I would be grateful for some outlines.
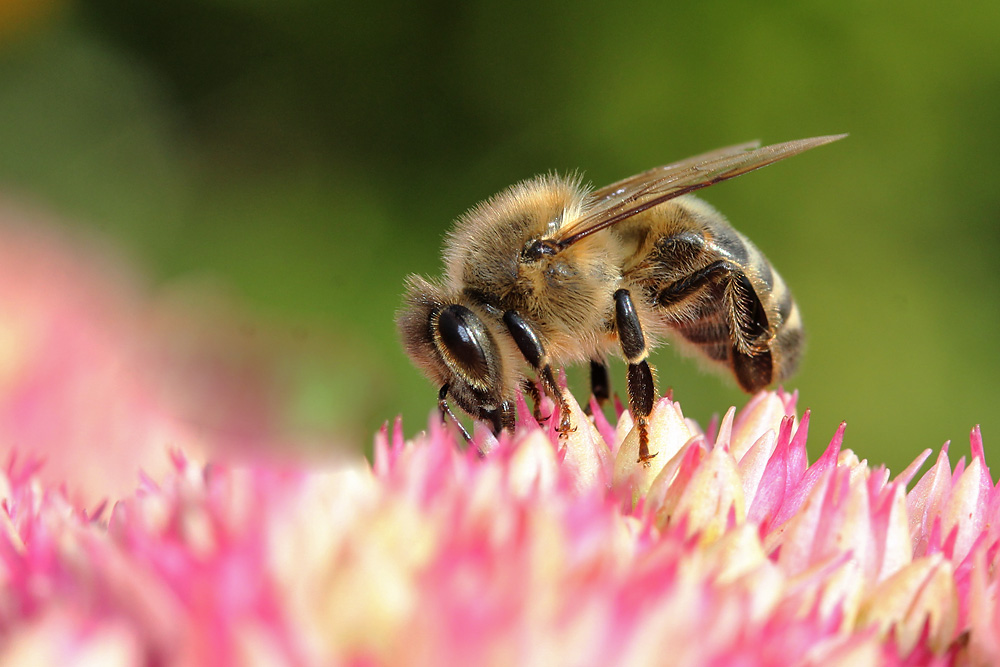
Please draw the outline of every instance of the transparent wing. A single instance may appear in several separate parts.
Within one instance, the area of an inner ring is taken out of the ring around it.
[[[641,173],[600,189],[591,194],[592,206],[582,217],[559,230],[552,240],[562,249],[591,234],[606,228],[671,199],[735,177],[822,145],[844,138],[846,133],[805,139],[761,147],[756,143],[742,144],[717,150]]]
[[[591,197],[595,200],[601,200],[624,193],[627,189],[632,188],[641,183],[645,183],[662,177],[667,173],[690,167],[701,163],[741,154],[760,146],[760,141],[754,141],[718,149],[669,164],[656,167],[647,171],[637,174],[591,192]]]

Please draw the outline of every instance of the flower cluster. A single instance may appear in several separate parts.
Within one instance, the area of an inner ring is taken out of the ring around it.
[[[60,244],[19,229],[1,229],[0,264],[0,488],[0,663],[102,665],[524,664],[729,665],[1000,665],[1000,507],[977,428],[971,432],[971,457],[950,465],[947,445],[918,480],[929,449],[895,477],[843,448],[843,426],[812,464],[806,452],[810,413],[796,416],[796,395],[765,391],[703,431],[665,397],[650,418],[650,462],[638,464],[638,442],[628,413],[618,408],[614,424],[593,404],[590,417],[569,397],[575,431],[560,439],[554,417],[539,423],[521,399],[516,433],[498,438],[477,426],[471,448],[435,415],[426,431],[407,442],[399,423],[378,433],[372,463],[359,458],[326,463],[261,461],[256,454],[233,459],[232,443],[279,443],[267,420],[253,421],[269,409],[265,381],[246,382],[226,372],[175,373],[178,358],[212,359],[196,345],[181,357],[157,352],[171,336],[135,295]],[[198,397],[225,417],[209,430],[179,408],[177,397]],[[550,415],[555,406],[545,400],[539,412]]]
[[[55,664],[474,664],[987,664],[1000,659],[997,599],[997,493],[986,470],[979,431],[972,432],[972,458],[950,468],[946,448],[908,494],[906,488],[929,451],[894,479],[841,448],[842,428],[816,462],[808,464],[805,447],[809,416],[794,418],[794,397],[779,392],[758,394],[738,415],[732,409],[713,432],[703,433],[667,398],[655,406],[651,431],[652,466],[639,465],[627,412],[613,429],[598,412],[593,426],[572,402],[578,429],[566,439],[535,422],[522,402],[519,429],[513,438],[476,434],[480,451],[457,447],[455,434],[434,420],[426,433],[405,443],[399,425],[378,435],[373,466],[359,460],[327,467],[201,466],[175,454],[175,472],[159,485],[146,478],[136,493],[91,516],[71,505],[61,491],[39,484],[32,467],[12,462],[0,482],[5,509],[0,537],[1,660]]]

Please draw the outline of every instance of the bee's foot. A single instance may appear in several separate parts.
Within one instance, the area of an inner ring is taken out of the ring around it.
[[[575,426],[567,419],[561,422],[558,430],[560,439],[568,438],[570,434],[577,431],[577,427]]]
[[[640,455],[636,463],[642,464],[644,468],[648,468],[651,466],[651,462],[658,454],[658,452],[651,454]]]

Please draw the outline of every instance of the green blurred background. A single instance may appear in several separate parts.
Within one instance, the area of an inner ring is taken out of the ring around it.
[[[948,7],[941,3],[696,3],[526,2],[413,2],[377,0],[351,5],[316,1],[221,0],[45,2],[8,0],[0,6],[0,192],[111,236],[141,265],[155,286],[209,280],[228,287],[259,326],[285,332],[298,427],[367,442],[376,426],[401,411],[409,435],[424,426],[436,393],[400,352],[392,321],[406,273],[438,274],[441,236],[463,209],[516,181],[543,171],[580,169],[597,185],[685,156],[753,138],[771,142],[848,131],[850,138],[702,193],[767,253],[796,292],[809,332],[809,348],[799,376],[800,406],[814,408],[811,451],[818,454],[841,419],[848,421],[847,446],[898,471],[920,450],[950,439],[965,453],[969,427],[982,422],[988,448],[1000,451],[997,254],[1000,249],[1000,2],[982,0]],[[654,355],[663,386],[672,385],[687,414],[701,421],[743,397],[736,388],[663,348]]]

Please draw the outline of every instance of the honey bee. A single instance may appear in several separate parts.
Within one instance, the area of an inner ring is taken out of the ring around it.
[[[439,387],[438,404],[443,417],[452,416],[448,398],[475,419],[489,422],[496,433],[513,427],[517,388],[535,387],[524,371],[530,366],[543,389],[559,405],[559,434],[567,435],[573,428],[567,403],[552,368],[574,362],[591,362],[591,390],[600,403],[609,396],[606,355],[619,352],[627,363],[627,401],[639,434],[639,462],[649,462],[648,421],[656,394],[653,371],[647,361],[650,348],[667,335],[733,375],[743,391],[755,392],[790,375],[796,368],[804,339],[799,310],[786,284],[757,247],[708,204],[688,194],[846,136],[832,135],[761,147],[756,143],[732,146],[652,169],[594,191],[583,186],[579,179],[548,175],[519,183],[464,213],[448,236],[444,247],[445,279],[437,283],[411,274],[396,322],[409,357]]]

